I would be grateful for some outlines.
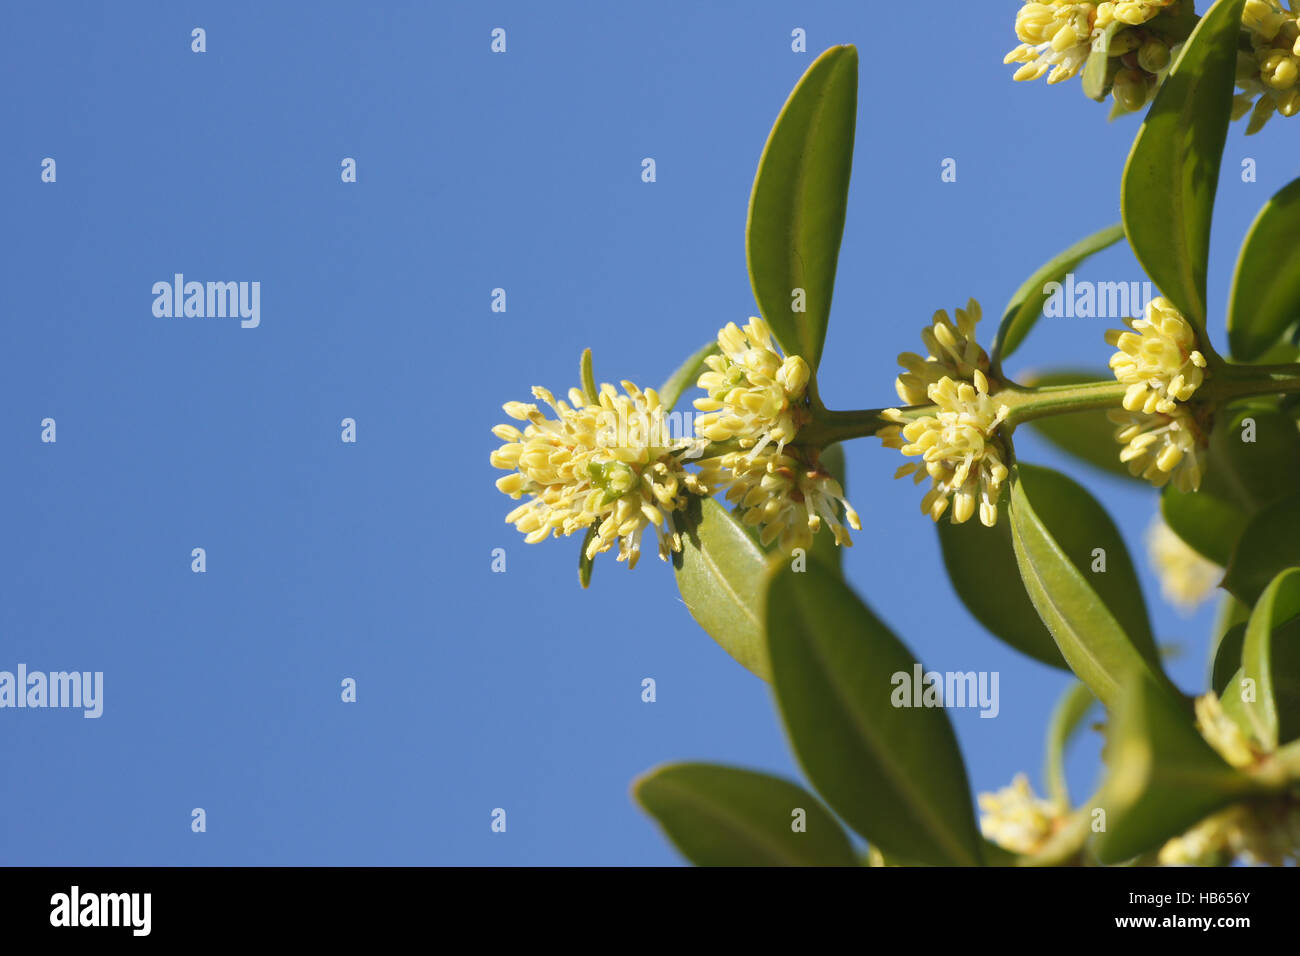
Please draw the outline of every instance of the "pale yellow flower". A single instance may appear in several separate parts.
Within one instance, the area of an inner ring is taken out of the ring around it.
[[[983,314],[978,302],[971,298],[965,309],[955,309],[955,323],[944,309],[934,313],[931,325],[921,331],[921,339],[927,351],[926,358],[911,352],[899,354],[898,362],[905,370],[896,380],[895,385],[900,401],[910,406],[928,403],[928,387],[946,377],[969,382],[975,370],[987,373],[990,359],[975,339],[976,327]]]
[[[529,498],[506,517],[531,543],[596,527],[586,551],[588,559],[619,544],[619,559],[634,567],[639,557],[643,532],[650,525],[658,532],[660,557],[681,549],[680,538],[667,515],[686,507],[689,494],[705,495],[709,490],[683,466],[705,444],[696,439],[672,437],[658,394],[625,381],[622,395],[611,385],[603,384],[594,403],[579,389],[571,389],[567,404],[543,388],[533,388],[534,397],[549,405],[556,416],[550,419],[537,405],[510,401],[503,408],[511,418],[528,423],[522,430],[506,423],[492,430],[505,444],[491,454],[491,465],[512,472],[497,481],[497,488],[514,499]]]
[[[997,504],[1003,482],[1008,477],[1007,449],[998,429],[1010,410],[989,393],[989,384],[983,372],[974,370],[971,382],[958,382],[946,377],[928,387],[928,397],[937,408],[936,413],[907,421],[897,409],[885,410],[884,417],[899,423],[878,433],[886,447],[898,447],[905,456],[920,456],[922,461],[901,466],[894,477],[912,475],[917,483],[930,476],[933,485],[922,500],[921,509],[937,522],[952,503],[951,522],[964,523],[978,510],[981,523],[992,528],[997,522]]]
[[[1258,762],[1260,756],[1252,745],[1250,739],[1232,718],[1224,710],[1217,694],[1211,691],[1195,699],[1194,706],[1197,728],[1202,736],[1227,763],[1239,769],[1249,767]]]
[[[1174,414],[1176,403],[1189,400],[1202,382],[1206,359],[1196,347],[1198,343],[1194,329],[1168,299],[1160,297],[1148,302],[1144,319],[1124,320],[1132,331],[1109,330],[1105,340],[1119,350],[1111,357],[1109,364],[1117,380],[1128,387],[1122,403],[1125,410],[1152,413]]]
[[[1148,527],[1146,538],[1149,558],[1160,580],[1165,598],[1186,612],[1192,612],[1213,593],[1223,575],[1223,569],[1202,556],[1179,537],[1158,514]]]
[[[1277,866],[1300,861],[1300,805],[1295,794],[1283,794],[1277,797],[1237,804],[1209,816],[1186,833],[1167,842],[1160,850],[1157,860],[1164,865],[1221,865],[1237,857],[1248,863],[1264,863]],[[1223,710],[1216,693],[1211,692],[1195,700],[1196,725],[1204,738],[1227,763],[1239,769],[1248,769],[1264,756],[1254,748],[1250,739]]]
[[[1021,44],[1005,56],[1004,63],[1020,63],[1015,80],[1035,80],[1051,70],[1048,83],[1065,81],[1078,74],[1108,27],[1115,26],[1107,50],[1109,61],[1103,93],[1112,92],[1119,111],[1135,111],[1148,104],[1171,60],[1171,49],[1163,31],[1151,28],[1151,22],[1180,0],[1123,0],[1097,3],[1068,0],[1051,0],[1025,3],[1017,15],[1016,32]]]
[[[779,453],[794,437],[803,418],[806,390],[811,375],[807,363],[799,356],[782,357],[774,346],[770,329],[762,319],[754,317],[742,330],[731,322],[718,333],[720,353],[706,358],[707,371],[700,376],[697,384],[709,394],[693,403],[697,409],[707,413],[696,418],[696,434],[715,442],[737,439],[740,446],[760,452],[774,442]]]
[[[1004,63],[1022,64],[1013,77],[1017,81],[1035,80],[1051,70],[1047,83],[1053,84],[1069,79],[1077,74],[1087,60],[1091,47],[1091,37],[1097,6],[1090,2],[1066,2],[1051,0],[1051,2],[1026,2],[1016,16],[1016,34],[1022,43],[1004,57]]]
[[[1238,51],[1236,82],[1240,90],[1234,98],[1232,116],[1237,119],[1252,111],[1246,135],[1257,133],[1276,112],[1288,117],[1300,112],[1300,24],[1295,3],[1286,6],[1278,0],[1248,0],[1244,8],[1242,22],[1251,47],[1250,52]]]
[[[777,540],[782,551],[811,547],[813,535],[826,523],[839,546],[852,546],[852,540],[845,525],[860,531],[860,518],[846,499],[841,485],[814,460],[809,463],[807,456],[816,454],[806,449],[790,449],[783,453],[770,446],[765,449],[733,452],[701,461],[700,480],[712,489],[726,488],[726,499],[738,507],[741,519],[745,524],[758,529],[764,547]]]
[[[1120,453],[1119,460],[1127,465],[1130,474],[1142,478],[1158,488],[1172,481],[1175,487],[1184,492],[1194,492],[1199,488],[1203,472],[1205,438],[1193,415],[1180,406],[1171,415],[1134,412],[1117,409],[1107,411],[1108,418],[1118,426],[1115,436],[1117,441],[1125,446]]]
[[[1060,808],[1050,801],[1036,797],[1026,775],[1017,774],[1010,785],[992,793],[981,793],[978,797],[981,830],[985,837],[1010,852],[1023,855],[1032,855],[1041,850],[1059,826],[1063,816]]]

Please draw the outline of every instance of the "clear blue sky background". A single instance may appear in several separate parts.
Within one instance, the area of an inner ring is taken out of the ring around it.
[[[576,540],[524,546],[487,460],[502,402],[576,384],[579,350],[593,347],[598,379],[655,384],[723,324],[753,314],[742,233],[751,180],[767,131],[795,80],[823,47],[856,42],[863,51],[857,153],[821,391],[833,407],[890,404],[897,351],[915,348],[932,311],[978,297],[993,316],[1046,256],[1118,218],[1118,180],[1137,119],[1114,122],[1071,85],[1013,84],[1004,65],[1017,4],[940,1],[900,20],[867,3],[355,4],[170,3],[7,5],[1,14],[0,188],[7,228],[0,378],[2,469],[0,668],[104,670],[105,713],[97,722],[68,711],[0,711],[0,861],[26,864],[668,864],[679,859],[627,796],[631,778],[662,760],[711,759],[797,775],[766,686],[734,663],[688,618],[666,566],[649,556],[633,573],[604,556],[587,593],[576,586]],[[1044,722],[1067,678],[992,640],[952,597],[916,489],[891,479],[898,457],[865,440],[849,447],[850,494],[865,523],[846,565],[858,589],[931,669],[1000,671],[1001,716],[953,713],[975,789],[996,788],[1024,768],[1038,778]],[[1220,317],[1237,247],[1258,206],[1297,172],[1286,119],[1250,140],[1231,132],[1216,224],[1210,303]],[[153,317],[151,285],[178,272],[192,279],[261,281],[262,324]],[[1104,319],[1045,320],[1009,369],[1105,362]],[[1159,639],[1188,646],[1172,669],[1185,688],[1200,688],[1210,612],[1185,620],[1164,604],[1141,558]],[[1117,480],[1089,475],[1138,552],[1155,494]],[[1123,248],[1098,257],[1081,278],[1142,279]],[[1074,754],[1076,795],[1093,783],[1095,739]],[[1022,459],[1062,462],[1032,436],[1016,436]],[[489,52],[491,28],[508,30],[508,53]],[[207,548],[207,574],[190,573],[191,548]],[[489,311],[491,288],[507,288],[508,313]],[[1239,182],[1244,156],[1258,159],[1259,182]],[[357,159],[359,183],[340,182],[341,158]],[[58,444],[39,442],[44,417],[58,419]],[[790,52],[792,28],[806,28],[810,53]],[[358,444],[340,442],[342,418],[357,419]],[[640,679],[658,680],[658,702],[641,703]],[[340,702],[342,678],[358,680],[358,703]],[[190,52],[192,27],[206,28],[208,53]],[[489,831],[494,807],[508,809],[507,833]],[[57,159],[58,183],[39,181],[45,156]],[[939,181],[944,157],[958,160],[958,182]],[[193,807],[207,810],[208,832],[190,832]],[[658,182],[640,181],[644,156],[656,158]],[[508,573],[489,570],[496,547],[507,549]]]

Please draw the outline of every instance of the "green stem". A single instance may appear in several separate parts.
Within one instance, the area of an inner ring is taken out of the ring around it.
[[[996,398],[1011,408],[1007,421],[1011,426],[1035,419],[1065,413],[1119,407],[1128,386],[1113,381],[1084,383],[1076,385],[1052,386],[1037,388],[1010,387],[998,393]]]
[[[847,411],[834,411],[822,408],[814,412],[814,417],[799,430],[798,443],[822,448],[849,439],[873,436],[881,429],[893,423],[881,418],[881,409],[874,409]]]
[[[1300,392],[1300,364],[1291,363],[1278,365],[1222,365],[1197,393],[1196,398],[1211,401],[1222,401],[1239,398],[1263,395],[1274,395]]]
[[[1048,416],[1121,407],[1127,386],[1116,381],[1101,381],[1076,384],[1028,388],[1011,384],[996,393],[996,399],[1010,408],[1006,421],[1009,427]],[[1300,364],[1265,366],[1225,365],[1219,367],[1195,394],[1193,401],[1218,403],[1249,396],[1300,393]],[[881,409],[838,411],[825,409],[818,400],[813,406],[811,419],[799,431],[798,444],[822,447],[851,439],[871,436],[893,423],[881,417]],[[909,420],[935,413],[934,405],[916,405],[900,409],[902,416]]]

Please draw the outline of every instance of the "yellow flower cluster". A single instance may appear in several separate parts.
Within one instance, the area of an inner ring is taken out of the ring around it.
[[[895,387],[900,400],[907,405],[925,404],[929,401],[928,387],[946,377],[968,382],[976,370],[987,373],[990,359],[975,340],[975,329],[983,314],[977,300],[970,299],[965,309],[955,309],[955,324],[944,309],[934,313],[931,325],[922,331],[921,338],[928,354],[924,359],[916,353],[906,352],[898,355],[898,362],[905,370],[896,380]]]
[[[528,424],[522,430],[506,423],[492,430],[505,444],[491,454],[491,465],[512,472],[496,482],[498,489],[516,500],[526,495],[529,499],[506,516],[532,544],[552,536],[566,536],[593,526],[596,530],[585,551],[588,559],[619,544],[618,560],[636,566],[646,526],[653,526],[658,534],[661,558],[680,548],[680,538],[665,515],[686,507],[689,493],[704,495],[709,490],[683,467],[701,442],[670,437],[658,394],[625,381],[622,395],[609,383],[601,386],[594,402],[576,387],[569,392],[569,402],[558,400],[545,388],[533,388],[534,397],[550,406],[556,417],[550,418],[536,405],[510,401],[503,407],[509,417]]]
[[[1050,801],[1035,796],[1026,775],[1018,773],[1011,785],[992,793],[981,793],[977,799],[981,813],[980,825],[983,835],[1004,849],[1022,855],[1032,855],[1040,851],[1059,826],[1062,816],[1059,808]]]
[[[857,531],[861,528],[859,516],[846,499],[840,483],[819,465],[815,459],[807,461],[803,452],[782,453],[769,448],[756,454],[737,451],[702,461],[700,479],[711,488],[726,488],[726,498],[739,507],[743,523],[759,529],[760,541],[766,546],[777,540],[782,551],[811,547],[813,536],[825,521],[839,546],[852,546],[852,541],[845,524]],[[842,523],[837,512],[842,508],[845,516]]]
[[[1096,3],[1067,0],[1029,1],[1017,13],[1016,32],[1021,44],[1005,56],[1004,63],[1022,63],[1013,78],[1018,81],[1038,79],[1050,70],[1049,84],[1071,79],[1083,68],[1095,44],[1110,27],[1114,26],[1109,43],[1105,90],[1111,92],[1118,109],[1131,112],[1142,108],[1153,96],[1160,78],[1171,62],[1171,47],[1163,31],[1150,29],[1151,21],[1190,0],[1122,0]]]
[[[1256,805],[1235,805],[1208,817],[1186,833],[1167,842],[1159,851],[1158,860],[1161,865],[1219,866],[1239,857],[1246,863],[1279,866],[1300,861],[1300,803],[1283,799]]]
[[[1021,43],[1006,56],[1004,63],[1022,63],[1013,78],[1017,81],[1038,79],[1049,71],[1048,82],[1055,83],[1067,80],[1077,74],[1087,60],[1091,47],[1091,35],[1096,15],[1096,4],[1089,2],[1068,2],[1064,0],[1049,0],[1049,2],[1026,2],[1016,16],[1015,30]]]
[[[718,342],[721,353],[704,359],[709,370],[700,375],[698,386],[707,392],[707,397],[695,401],[695,408],[706,413],[696,419],[696,434],[718,443],[737,438],[741,447],[754,449],[756,455],[774,441],[779,452],[796,434],[810,376],[809,367],[800,356],[792,356],[783,359],[774,346],[770,329],[761,318],[754,317],[741,329],[731,322],[718,333]]]
[[[766,546],[778,540],[785,550],[810,546],[813,535],[827,524],[838,545],[852,545],[847,528],[861,530],[860,520],[836,479],[821,466],[818,448],[789,446],[809,417],[808,390],[811,372],[802,357],[779,355],[766,322],[755,317],[742,329],[731,323],[718,332],[719,354],[709,356],[697,384],[708,394],[694,403],[704,413],[695,419],[695,437],[673,437],[668,426],[672,423],[657,392],[623,381],[623,393],[605,383],[594,397],[572,388],[565,403],[543,388],[533,388],[534,397],[551,406],[552,418],[535,404],[507,402],[505,412],[527,426],[499,425],[492,431],[504,444],[491,454],[491,465],[511,472],[497,481],[497,488],[514,499],[528,498],[507,516],[529,543],[591,529],[585,555],[589,559],[618,545],[618,559],[635,567],[646,527],[656,529],[661,558],[681,549],[681,537],[670,516],[686,508],[690,495],[707,496],[722,490]],[[701,457],[714,442],[731,444],[708,458]],[[698,475],[685,470],[692,461],[700,466]]]
[[[1010,411],[992,395],[985,374],[976,369],[970,382],[959,382],[947,377],[928,387],[928,397],[937,408],[936,413],[909,420],[897,409],[886,409],[881,416],[897,423],[877,433],[886,447],[898,448],[905,456],[919,456],[923,461],[901,465],[894,477],[913,475],[916,484],[930,476],[933,485],[923,498],[920,508],[937,522],[952,503],[951,522],[964,523],[978,510],[981,523],[989,527],[996,525],[998,500],[1009,471],[1004,461],[1009,455],[997,429]]]
[[[1146,536],[1149,558],[1160,580],[1162,591],[1166,599],[1186,612],[1192,612],[1212,594],[1223,574],[1223,569],[1198,553],[1182,540],[1158,514],[1148,528]]]
[[[1288,117],[1300,112],[1300,13],[1300,5],[1293,0],[1286,5],[1279,0],[1248,0],[1243,11],[1243,25],[1251,47],[1250,52],[1239,51],[1236,82],[1241,91],[1234,98],[1232,119],[1238,119],[1251,112],[1246,135],[1257,133],[1276,112]]]
[[[1265,863],[1277,866],[1300,861],[1300,804],[1293,795],[1285,794],[1278,797],[1231,806],[1206,818],[1186,833],[1167,842],[1158,853],[1159,863],[1167,865],[1222,865],[1239,856],[1247,863]],[[1212,692],[1196,699],[1195,706],[1198,731],[1227,763],[1240,769],[1253,766],[1261,757],[1239,726],[1224,712],[1217,696]]]
[[[1194,329],[1168,299],[1159,296],[1148,303],[1144,319],[1124,320],[1132,331],[1109,330],[1106,334],[1106,342],[1118,349],[1108,363],[1118,382],[1129,386],[1123,400],[1123,407],[1130,411],[1173,414],[1177,402],[1188,401],[1202,382],[1206,359],[1196,348],[1197,341]]]
[[[1116,441],[1125,446],[1120,453],[1120,461],[1128,466],[1130,474],[1142,478],[1159,489],[1171,481],[1179,491],[1190,493],[1198,490],[1203,474],[1203,459],[1206,440],[1193,415],[1180,406],[1172,415],[1129,412],[1117,409],[1108,412],[1107,417],[1118,427],[1115,433]]]
[[[708,369],[697,381],[708,397],[696,400],[695,407],[705,413],[696,420],[696,434],[713,442],[735,441],[743,449],[700,461],[701,481],[713,490],[726,489],[726,498],[741,509],[742,521],[758,530],[763,545],[778,541],[782,549],[807,548],[824,521],[840,546],[852,546],[846,526],[860,530],[860,518],[846,500],[841,485],[819,465],[815,450],[785,449],[807,417],[807,389],[811,372],[801,356],[782,357],[775,347],[769,327],[761,318],[752,318],[742,330],[731,322],[717,334],[721,354],[706,358]]]
[[[1203,382],[1206,359],[1197,347],[1196,331],[1167,299],[1155,298],[1147,306],[1144,319],[1126,320],[1130,331],[1111,330],[1106,333],[1106,341],[1117,349],[1109,363],[1117,381],[1127,386],[1121,409],[1109,411],[1108,418],[1117,425],[1116,440],[1125,445],[1119,457],[1133,475],[1140,476],[1160,488],[1172,479],[1180,491],[1196,491],[1202,476],[1202,451],[1206,442],[1194,414],[1183,403],[1190,399]]]

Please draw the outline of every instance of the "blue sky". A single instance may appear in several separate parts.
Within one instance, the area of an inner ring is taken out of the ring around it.
[[[663,760],[709,759],[797,775],[766,686],[731,661],[689,618],[666,566],[649,557],[632,573],[603,555],[589,592],[576,586],[576,540],[524,545],[487,461],[502,402],[576,384],[579,351],[594,348],[597,379],[656,384],[721,326],[755,311],[743,260],[746,204],[760,149],[786,94],[819,49],[854,42],[863,52],[855,169],[820,391],[833,408],[891,404],[896,353],[915,348],[932,311],[980,298],[991,317],[1042,259],[1118,218],[1118,180],[1137,119],[1110,122],[1077,85],[1013,84],[1003,65],[1017,5],[938,0],[904,22],[864,3],[336,4],[175,3],[8,5],[0,16],[5,84],[0,180],[10,233],[0,368],[3,442],[0,669],[104,671],[104,716],[57,710],[0,710],[0,861],[18,864],[672,864],[679,858],[627,796],[631,778]],[[859,591],[931,669],[1000,671],[1001,715],[952,714],[975,789],[993,789],[1024,768],[1038,781],[1044,723],[1068,676],[1025,659],[988,636],[953,598],[915,488],[891,479],[897,456],[863,440],[848,447],[850,496],[865,523],[845,566]],[[1229,134],[1209,285],[1216,347],[1236,249],[1259,205],[1297,173],[1283,118],[1257,137]],[[151,286],[180,272],[197,281],[260,281],[262,322],[153,316]],[[1106,362],[1105,319],[1043,321],[1008,370]],[[1158,638],[1188,646],[1171,670],[1186,689],[1200,688],[1211,611],[1184,619],[1164,604],[1141,558]],[[1155,493],[1067,464],[1100,494],[1138,553]],[[1081,268],[1082,279],[1143,279],[1125,248]],[[1095,739],[1074,754],[1076,796],[1092,782]],[[1062,464],[1034,435],[1016,435],[1021,459]],[[1239,181],[1243,157],[1258,161],[1258,183]],[[491,549],[506,548],[508,572],[491,573]],[[343,157],[357,160],[357,183],[339,181]],[[39,441],[43,418],[57,420],[57,444]],[[793,28],[807,30],[809,53],[790,51]],[[489,52],[494,27],[507,30],[507,53]],[[192,28],[206,29],[207,53],[190,52]],[[57,183],[40,181],[42,158],[57,160]],[[495,287],[507,289],[507,313],[489,311]],[[490,832],[495,807],[508,810],[507,833]],[[357,680],[357,703],[339,700],[344,677]],[[657,703],[640,701],[645,676],[658,681]],[[356,419],[357,443],[339,440],[344,417]],[[207,811],[207,833],[190,832],[194,807]],[[957,182],[939,181],[945,157],[957,159]],[[189,570],[194,547],[206,548],[207,572]],[[641,182],[642,158],[656,159],[657,182]]]

